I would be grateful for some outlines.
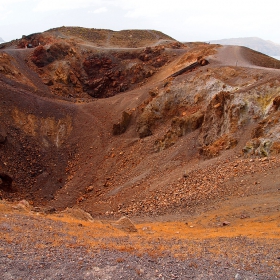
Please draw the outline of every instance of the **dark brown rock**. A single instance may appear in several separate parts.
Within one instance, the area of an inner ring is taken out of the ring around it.
[[[7,138],[7,134],[4,128],[0,126],[0,143],[4,143],[5,142]]]
[[[280,106],[280,96],[278,96],[274,98],[273,102],[273,106],[275,110],[278,110]]]
[[[12,185],[13,181],[12,177],[7,174],[3,173],[0,173],[0,180],[1,178],[0,185],[0,189],[1,189],[7,192],[13,192],[14,190]]]
[[[144,138],[149,136],[152,135],[152,131],[150,129],[148,125],[145,125],[141,126],[138,130],[139,136],[140,138]]]
[[[119,135],[124,133],[127,129],[130,123],[132,116],[132,114],[128,112],[124,111],[122,115],[122,118],[120,122],[116,124],[113,125],[113,135]]]

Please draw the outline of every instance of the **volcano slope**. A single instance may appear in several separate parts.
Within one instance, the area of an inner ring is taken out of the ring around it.
[[[0,92],[1,96],[0,153],[1,198],[6,200],[17,201],[24,198],[38,211],[59,211],[69,207],[78,207],[86,211],[96,218],[113,219],[128,215],[141,225],[150,221],[192,221],[191,225],[209,233],[208,237],[193,231],[198,238],[217,238],[227,236],[233,238],[244,236],[260,242],[259,246],[272,249],[269,255],[265,250],[260,254],[269,264],[261,266],[265,274],[273,278],[279,271],[279,225],[280,129],[279,125],[280,89],[280,62],[264,55],[243,47],[211,45],[202,43],[190,43],[182,44],[157,31],[119,31],[61,27],[42,33],[25,36],[21,39],[0,45]],[[168,238],[176,232],[185,232],[179,239],[184,240],[186,233],[181,224],[169,225],[172,230]],[[244,244],[246,258],[250,258],[251,247]],[[247,270],[262,275],[254,266]],[[159,224],[158,228],[150,232],[161,232],[163,225]],[[175,254],[183,256],[170,249],[171,243],[164,246]],[[223,226],[230,225],[230,230],[226,234]],[[241,249],[244,239],[236,247]],[[254,263],[252,257],[247,263]]]

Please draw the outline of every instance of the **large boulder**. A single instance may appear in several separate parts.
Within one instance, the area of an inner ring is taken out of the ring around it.
[[[91,215],[83,210],[77,207],[72,207],[74,208],[66,208],[62,213],[72,217],[73,218],[78,220],[87,221],[93,221],[93,219]]]
[[[124,216],[125,217],[122,217],[117,221],[113,223],[112,222],[112,226],[123,231],[131,233],[132,232],[137,232],[137,230],[136,228],[130,219]]]

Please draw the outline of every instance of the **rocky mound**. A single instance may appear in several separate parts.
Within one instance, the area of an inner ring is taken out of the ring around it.
[[[39,75],[43,83],[48,86],[52,93],[64,99],[79,98],[89,98],[89,96],[100,98],[109,97],[122,92],[136,88],[145,83],[149,77],[153,76],[160,68],[169,63],[172,59],[169,49],[179,48],[184,49],[183,45],[177,42],[171,38],[157,31],[151,31],[131,30],[115,32],[110,30],[102,30],[73,27],[62,27],[47,31],[41,34],[31,34],[13,42],[13,45],[20,49],[29,48],[32,54],[25,59],[29,67]],[[11,43],[8,43],[5,48],[11,47]],[[107,45],[105,49],[99,47]]]
[[[243,49],[242,47],[242,52],[245,58],[253,64],[261,67],[270,68],[280,69],[280,61],[269,56],[259,52],[253,51],[251,49],[244,47]]]
[[[78,38],[95,44],[98,46],[106,47],[110,46],[111,47],[132,48],[145,47],[156,44],[159,42],[175,42],[175,40],[169,36],[161,32],[154,30],[128,30],[116,31],[101,29],[92,29],[77,27],[62,27],[49,30],[48,32],[52,33],[57,34],[62,37],[68,37]]]

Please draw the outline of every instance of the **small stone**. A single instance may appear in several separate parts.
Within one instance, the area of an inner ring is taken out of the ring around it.
[[[26,211],[30,209],[30,203],[29,205],[28,201],[24,200],[22,200],[15,206],[12,207],[15,209],[20,210],[24,210]]]
[[[240,274],[238,272],[235,276],[235,280],[242,280],[242,278]]]
[[[224,226],[229,226],[230,224],[230,222],[226,221],[225,221],[221,224]]]
[[[18,204],[19,205],[21,205],[27,208],[30,206],[29,202],[25,200],[21,200]]]
[[[143,227],[142,230],[145,231],[150,230],[150,227]]]
[[[47,214],[52,214],[56,212],[56,209],[54,207],[51,207],[44,209],[44,213]]]
[[[212,107],[217,108],[221,107],[221,103],[218,103],[216,104]]]
[[[94,190],[94,186],[90,186],[85,189],[87,190],[85,191],[90,192]]]

